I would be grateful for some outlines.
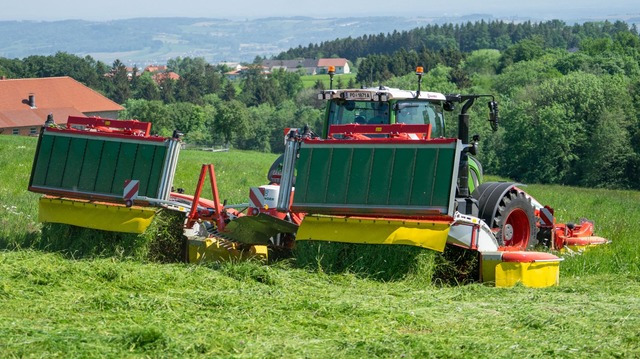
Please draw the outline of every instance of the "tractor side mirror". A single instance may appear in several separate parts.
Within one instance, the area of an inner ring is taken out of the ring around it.
[[[498,103],[495,101],[491,101],[489,102],[488,103],[489,111],[489,115],[490,119],[489,120],[491,127],[493,131],[497,131],[499,122],[498,109]]]
[[[450,101],[447,101],[443,103],[443,108],[444,110],[449,112],[454,110],[455,108],[455,107],[454,103]]]

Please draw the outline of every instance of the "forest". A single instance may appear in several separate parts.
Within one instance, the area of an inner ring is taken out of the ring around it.
[[[624,22],[594,22],[570,25],[556,21],[515,23],[499,21],[425,26],[407,31],[339,39],[292,49],[275,56],[279,59],[341,57],[349,59],[357,73],[355,85],[337,78],[337,86],[385,86],[415,89],[417,85],[414,73],[416,66],[423,66],[427,72],[422,88],[445,93],[483,93],[495,95],[500,105],[500,129],[494,134],[486,120],[486,106],[475,105],[472,112],[471,133],[480,135],[480,158],[486,172],[524,182],[630,189],[640,189],[640,82],[640,39],[637,28]],[[313,88],[304,88],[301,74],[279,70],[265,77],[259,64],[264,58],[257,57],[239,80],[228,80],[225,66],[209,64],[202,58],[176,58],[168,60],[167,67],[181,76],[179,80],[163,79],[157,84],[150,75],[134,68],[134,76],[128,77],[126,65],[118,60],[110,65],[90,58],[60,52],[47,56],[36,55],[18,59],[0,58],[0,76],[15,78],[70,76],[126,107],[120,117],[150,121],[159,134],[168,135],[178,128],[187,144],[199,146],[229,145],[235,148],[278,153],[283,150],[283,128],[307,125],[319,129],[323,112],[322,103],[315,99],[317,90],[326,86],[320,79]],[[449,125],[450,135],[455,136],[455,120],[452,116]]]

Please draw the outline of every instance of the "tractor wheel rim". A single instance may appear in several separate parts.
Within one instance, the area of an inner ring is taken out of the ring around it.
[[[506,246],[515,247],[526,248],[530,234],[529,219],[526,212],[521,209],[515,209],[508,215],[503,232],[503,238]]]
[[[506,224],[504,228],[504,237],[505,241],[511,241],[513,237],[514,233],[513,230],[513,226],[510,224]]]

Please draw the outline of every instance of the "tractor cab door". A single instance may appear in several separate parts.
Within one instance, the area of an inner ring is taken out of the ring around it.
[[[408,100],[400,100],[395,103],[394,110],[395,123],[416,124],[431,124],[431,137],[434,138],[444,137],[444,119],[442,107],[439,103],[420,100],[410,99]]]

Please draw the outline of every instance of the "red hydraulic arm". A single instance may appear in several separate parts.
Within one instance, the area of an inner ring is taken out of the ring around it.
[[[201,169],[200,175],[188,217],[186,225],[187,228],[192,228],[197,219],[201,217],[198,211],[198,206],[207,174],[209,174],[211,189],[212,187],[212,193],[214,205],[214,212],[213,216],[219,231],[224,230],[225,224],[223,211],[223,206],[220,202],[215,173],[214,166],[213,164],[204,164]]]

